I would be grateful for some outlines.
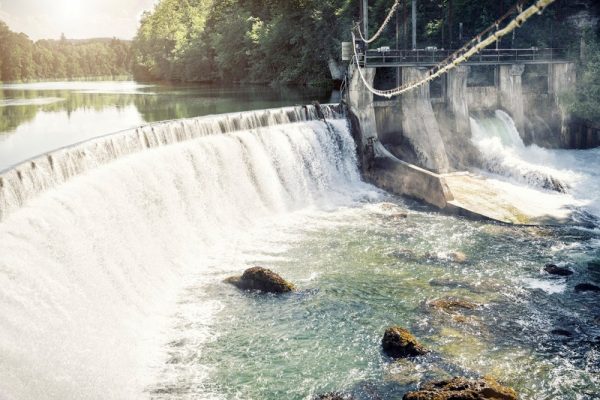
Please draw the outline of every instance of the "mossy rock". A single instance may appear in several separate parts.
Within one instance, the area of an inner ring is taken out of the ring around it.
[[[493,400],[515,400],[518,398],[516,392],[512,389],[501,385],[492,378],[486,377],[479,379],[469,379],[461,377],[456,377],[452,379],[426,383],[417,391],[408,392],[403,396],[403,400],[484,400],[488,399]]]
[[[429,306],[438,310],[451,314],[458,312],[460,310],[473,310],[479,307],[480,305],[469,301],[460,299],[452,298],[440,298],[428,302]]]
[[[386,329],[382,341],[382,346],[384,353],[391,357],[396,358],[414,357],[426,354],[428,350],[418,342],[416,338],[407,330],[400,327],[396,326]]]
[[[243,275],[228,278],[224,281],[231,284],[243,290],[255,290],[270,293],[287,293],[295,290],[295,286],[281,277],[281,276],[268,269],[260,267],[253,267],[244,271]]]

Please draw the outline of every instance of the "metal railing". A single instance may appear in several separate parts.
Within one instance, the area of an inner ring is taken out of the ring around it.
[[[370,50],[359,55],[359,61],[363,67],[388,65],[390,66],[435,65],[445,60],[455,52],[455,50],[442,50],[419,49],[415,50],[396,50],[384,51]],[[567,61],[569,57],[566,49],[552,48],[530,48],[526,49],[485,49],[469,59],[468,64],[538,63],[550,62]]]

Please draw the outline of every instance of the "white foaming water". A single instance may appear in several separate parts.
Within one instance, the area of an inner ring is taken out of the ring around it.
[[[0,320],[0,399],[131,399],[147,397],[145,392],[152,381],[151,365],[157,365],[168,316],[173,315],[182,289],[198,282],[199,277],[222,272],[232,244],[295,211],[310,208],[320,209],[349,203],[372,189],[360,181],[352,141],[344,120],[330,120],[330,130],[323,122],[313,121],[315,109],[292,108],[166,123],[96,140],[44,156],[2,174],[0,182],[0,280],[1,290]],[[215,310],[215,304],[208,304],[205,311],[197,311],[208,319]],[[334,116],[334,110],[324,109],[329,116]]]
[[[490,172],[509,178],[514,182],[535,188],[569,193],[574,198],[573,206],[582,206],[591,213],[600,218],[600,149],[582,150],[553,150],[541,148],[535,145],[525,146],[510,116],[498,109],[493,117],[471,118],[472,141],[484,156],[484,167]]]

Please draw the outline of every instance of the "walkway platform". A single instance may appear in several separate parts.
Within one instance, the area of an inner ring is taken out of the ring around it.
[[[386,51],[369,50],[364,54],[359,54],[359,61],[362,67],[374,68],[397,67],[433,67],[443,62],[453,54],[455,50],[431,49],[403,50],[389,50],[385,49]],[[533,48],[524,49],[485,49],[467,61],[462,65],[482,65],[539,64],[544,64],[563,63],[569,60],[568,53],[565,49],[543,48]]]

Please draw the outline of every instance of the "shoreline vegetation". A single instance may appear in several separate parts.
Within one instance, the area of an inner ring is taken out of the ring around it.
[[[359,19],[358,1],[350,0],[288,0],[284,1],[244,0],[159,0],[152,10],[143,13],[135,38],[131,41],[106,38],[82,40],[67,39],[31,41],[25,34],[13,32],[0,20],[0,83],[26,83],[61,80],[121,80],[125,77],[144,83],[175,84],[237,84],[336,88],[344,77],[344,68],[340,58],[341,41],[350,39],[349,32],[353,22]],[[578,2],[560,1],[500,43],[501,48],[540,47],[567,48],[571,55],[578,55],[578,86],[560,102],[576,118],[597,125],[600,120],[600,51],[600,5],[591,0]],[[476,2],[423,0],[418,3],[417,47],[455,48],[484,29],[514,5],[512,0],[484,0]],[[404,20],[411,12],[405,3],[400,8],[397,21],[390,23],[385,34],[373,44],[372,48],[383,46],[407,48],[410,42],[410,21]],[[372,29],[387,15],[392,2],[380,0],[370,2],[369,13]],[[397,22],[399,30],[398,38],[394,30]],[[459,23],[462,28],[460,40],[458,29]]]
[[[11,31],[5,23],[0,20],[0,82],[6,83],[57,80],[79,80],[87,78],[132,76],[131,71],[132,58],[131,47],[131,42],[114,38],[106,38],[77,40],[67,39],[63,34],[60,40],[44,40],[32,41],[27,35]]]

